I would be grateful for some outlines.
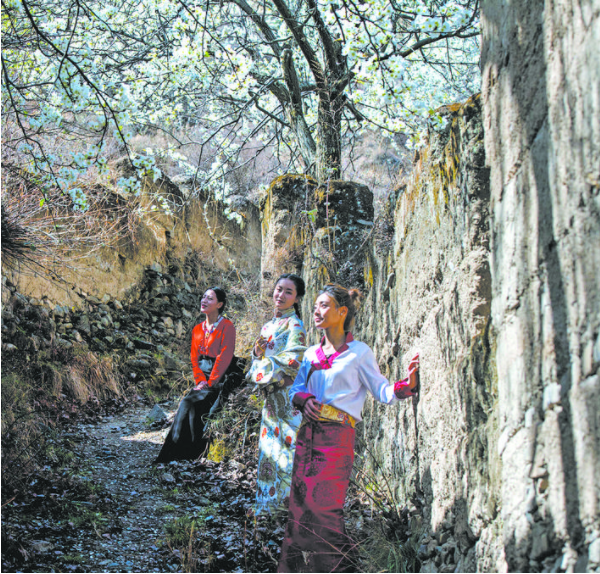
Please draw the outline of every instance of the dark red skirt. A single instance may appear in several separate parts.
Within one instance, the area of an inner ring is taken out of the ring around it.
[[[355,543],[346,535],[343,512],[343,508],[354,459],[355,432],[352,427],[338,423],[320,421],[315,423],[304,424],[299,430],[292,474],[288,521],[284,538],[278,572],[346,572],[353,571]]]

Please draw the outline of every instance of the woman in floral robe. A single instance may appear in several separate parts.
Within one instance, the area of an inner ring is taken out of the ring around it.
[[[265,399],[260,434],[255,515],[286,516],[297,431],[303,418],[300,411],[291,405],[288,391],[297,373],[306,348],[306,333],[298,311],[298,301],[305,291],[304,281],[298,275],[284,273],[276,282],[273,297],[275,311],[273,319],[264,325],[252,353],[253,363],[247,376],[259,387]]]

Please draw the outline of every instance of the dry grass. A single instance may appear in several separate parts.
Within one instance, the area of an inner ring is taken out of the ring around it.
[[[4,365],[1,384],[1,399],[2,463],[2,493],[3,499],[12,493],[26,490],[28,476],[44,463],[48,444],[57,421],[67,419],[84,404],[90,402],[97,404],[99,400],[122,393],[113,357],[99,356],[87,350],[75,348],[68,351],[54,349],[39,352],[27,361],[13,361]]]
[[[241,357],[250,357],[250,353],[264,323],[270,319],[272,302],[261,294],[259,275],[247,277],[237,271],[236,276],[237,281],[232,281],[229,290],[231,298],[239,300],[243,306],[230,306],[227,313],[236,327],[236,354]]]
[[[66,367],[66,375],[62,386],[65,391],[81,403],[85,403],[92,397],[103,399],[109,396],[120,394],[119,382],[115,374],[117,370],[116,362],[113,356],[106,356],[100,357],[91,351],[85,350],[74,355],[72,360]]]

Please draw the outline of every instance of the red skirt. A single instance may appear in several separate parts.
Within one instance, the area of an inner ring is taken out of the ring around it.
[[[355,430],[350,426],[334,422],[320,421],[302,425],[298,433],[292,475],[288,520],[279,563],[278,572],[345,572],[353,570],[355,543],[346,535],[343,512],[343,508],[354,459]]]

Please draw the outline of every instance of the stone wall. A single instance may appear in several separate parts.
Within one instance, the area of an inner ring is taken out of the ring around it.
[[[274,279],[283,272],[303,273],[307,289],[303,307],[305,318],[310,316],[317,288],[334,278],[342,282],[357,281],[362,283],[364,257],[356,258],[373,225],[373,193],[365,186],[357,183],[333,180],[322,186],[313,179],[306,176],[289,174],[273,180],[261,204],[262,240],[261,270],[263,295],[270,297]],[[306,327],[311,329],[308,321]]]
[[[374,348],[382,370],[392,381],[402,377],[413,354],[421,353],[422,388],[419,397],[392,408],[367,401],[364,422],[359,428],[359,462],[372,467],[391,484],[398,501],[409,509],[411,532],[418,538],[421,572],[502,571],[598,571],[600,564],[598,529],[600,316],[599,103],[598,67],[590,68],[598,18],[573,11],[556,29],[557,14],[505,7],[505,12],[486,9],[483,96],[444,109],[445,128],[430,134],[429,145],[418,154],[413,175],[391,196],[387,211],[373,223],[369,192],[356,184],[336,183],[336,202],[322,201],[323,189],[315,184],[303,198],[304,212],[313,213],[313,219],[287,219],[283,238],[295,237],[294,269],[301,271],[308,285],[303,310],[308,328],[316,289],[330,279],[364,286],[366,297],[357,321],[356,335]],[[332,225],[322,217],[323,209],[342,204],[348,217],[339,230],[362,224],[361,233],[332,235]],[[261,255],[266,261],[283,245],[276,242]],[[275,193],[286,195],[286,185],[280,185]],[[527,86],[528,76],[539,85]],[[555,69],[561,61],[563,76]]]
[[[2,356],[11,367],[19,361],[31,362],[56,355],[91,351],[101,355],[110,355],[120,373],[120,380],[126,383],[144,381],[145,388],[155,391],[165,391],[177,380],[183,387],[192,380],[188,356],[192,329],[200,317],[200,300],[207,283],[198,261],[190,260],[164,268],[155,262],[145,270],[136,291],[125,300],[106,294],[100,299],[92,295],[80,296],[77,307],[52,303],[47,297],[39,299],[21,294],[5,275],[2,284]]]
[[[486,159],[491,168],[491,266],[493,281],[492,319],[497,338],[499,454],[501,466],[503,542],[509,569],[523,572],[541,567],[575,571],[598,570],[600,563],[598,496],[600,469],[600,377],[600,1],[581,2],[566,0],[562,2],[532,2],[484,1],[482,8],[482,62]]]
[[[473,98],[463,105],[444,110],[446,127],[439,132],[430,132],[428,147],[420,152],[412,177],[392,196],[386,217],[393,223],[393,236],[385,238],[384,228],[370,245],[365,268],[367,296],[357,322],[357,336],[373,347],[383,373],[393,381],[405,376],[407,364],[417,351],[421,357],[421,395],[392,408],[367,401],[361,439],[365,464],[380,468],[395,487],[397,499],[411,508],[411,527],[415,535],[421,534],[419,555],[423,572],[495,570],[503,566],[502,549],[498,539],[501,478],[496,446],[498,438],[497,414],[498,390],[495,361],[495,338],[490,324],[491,282],[489,263],[489,171],[485,165],[480,97]]]

